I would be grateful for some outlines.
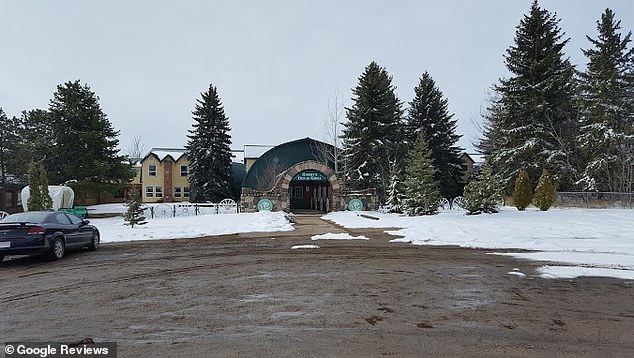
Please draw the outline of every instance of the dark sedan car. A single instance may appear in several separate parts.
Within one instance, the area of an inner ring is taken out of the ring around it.
[[[64,256],[67,249],[86,248],[94,251],[99,247],[100,236],[97,228],[89,224],[89,222],[69,213],[48,211],[33,211],[9,215],[0,221],[0,262],[8,255],[21,255],[46,254],[51,260],[60,260]]]

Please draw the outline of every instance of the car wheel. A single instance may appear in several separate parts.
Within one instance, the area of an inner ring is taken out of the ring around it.
[[[93,251],[98,249],[100,244],[100,236],[98,231],[95,231],[91,240],[91,242],[88,247],[89,250]]]
[[[48,255],[51,260],[60,260],[64,257],[65,253],[65,246],[64,242],[60,237],[56,237],[53,241]]]

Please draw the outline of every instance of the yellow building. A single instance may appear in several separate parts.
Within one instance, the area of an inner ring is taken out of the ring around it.
[[[163,148],[153,148],[139,163],[136,168],[137,172],[133,184],[140,188],[143,202],[177,202],[188,201],[190,188],[188,179],[189,171],[189,162],[185,154],[185,149]]]
[[[147,203],[166,202],[189,202],[190,193],[189,174],[190,168],[185,149],[173,148],[154,148],[134,166],[135,176],[127,190],[137,190],[141,192],[142,201]],[[234,181],[234,191],[237,190],[237,197],[244,175],[244,150],[232,150],[232,166]]]

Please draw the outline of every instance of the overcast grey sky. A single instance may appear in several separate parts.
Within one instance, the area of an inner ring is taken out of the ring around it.
[[[79,79],[99,95],[102,108],[115,128],[120,131],[120,146],[125,152],[134,136],[141,135],[146,147],[180,147],[185,145],[195,102],[211,83],[217,87],[231,125],[232,147],[239,150],[244,144],[275,144],[306,137],[320,138],[329,103],[338,92],[347,107],[351,104],[352,90],[366,65],[375,60],[391,74],[400,100],[410,102],[421,74],[427,70],[448,99],[450,110],[458,121],[457,133],[464,136],[459,144],[471,151],[474,140],[479,134],[474,122],[480,122],[480,112],[486,106],[488,91],[499,78],[507,75],[503,58],[506,49],[513,44],[515,29],[524,14],[528,13],[532,0],[361,1],[327,0],[316,1],[280,0],[252,1],[152,0],[0,0],[0,105],[9,116],[18,116],[22,110],[46,109],[58,84]],[[625,34],[634,27],[634,0],[541,0],[539,5],[558,15],[563,30],[571,40],[565,51],[575,65],[586,67],[580,48],[590,47],[585,35],[596,37],[596,22],[606,7],[613,8]]]

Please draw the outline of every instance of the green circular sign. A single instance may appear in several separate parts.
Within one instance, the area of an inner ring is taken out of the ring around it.
[[[356,199],[351,199],[348,205],[349,210],[354,211],[359,211],[363,210],[363,202],[359,199],[358,199],[354,198]]]
[[[271,200],[270,199],[262,198],[264,199],[260,199],[257,204],[258,211],[272,211],[273,207],[273,204]]]

